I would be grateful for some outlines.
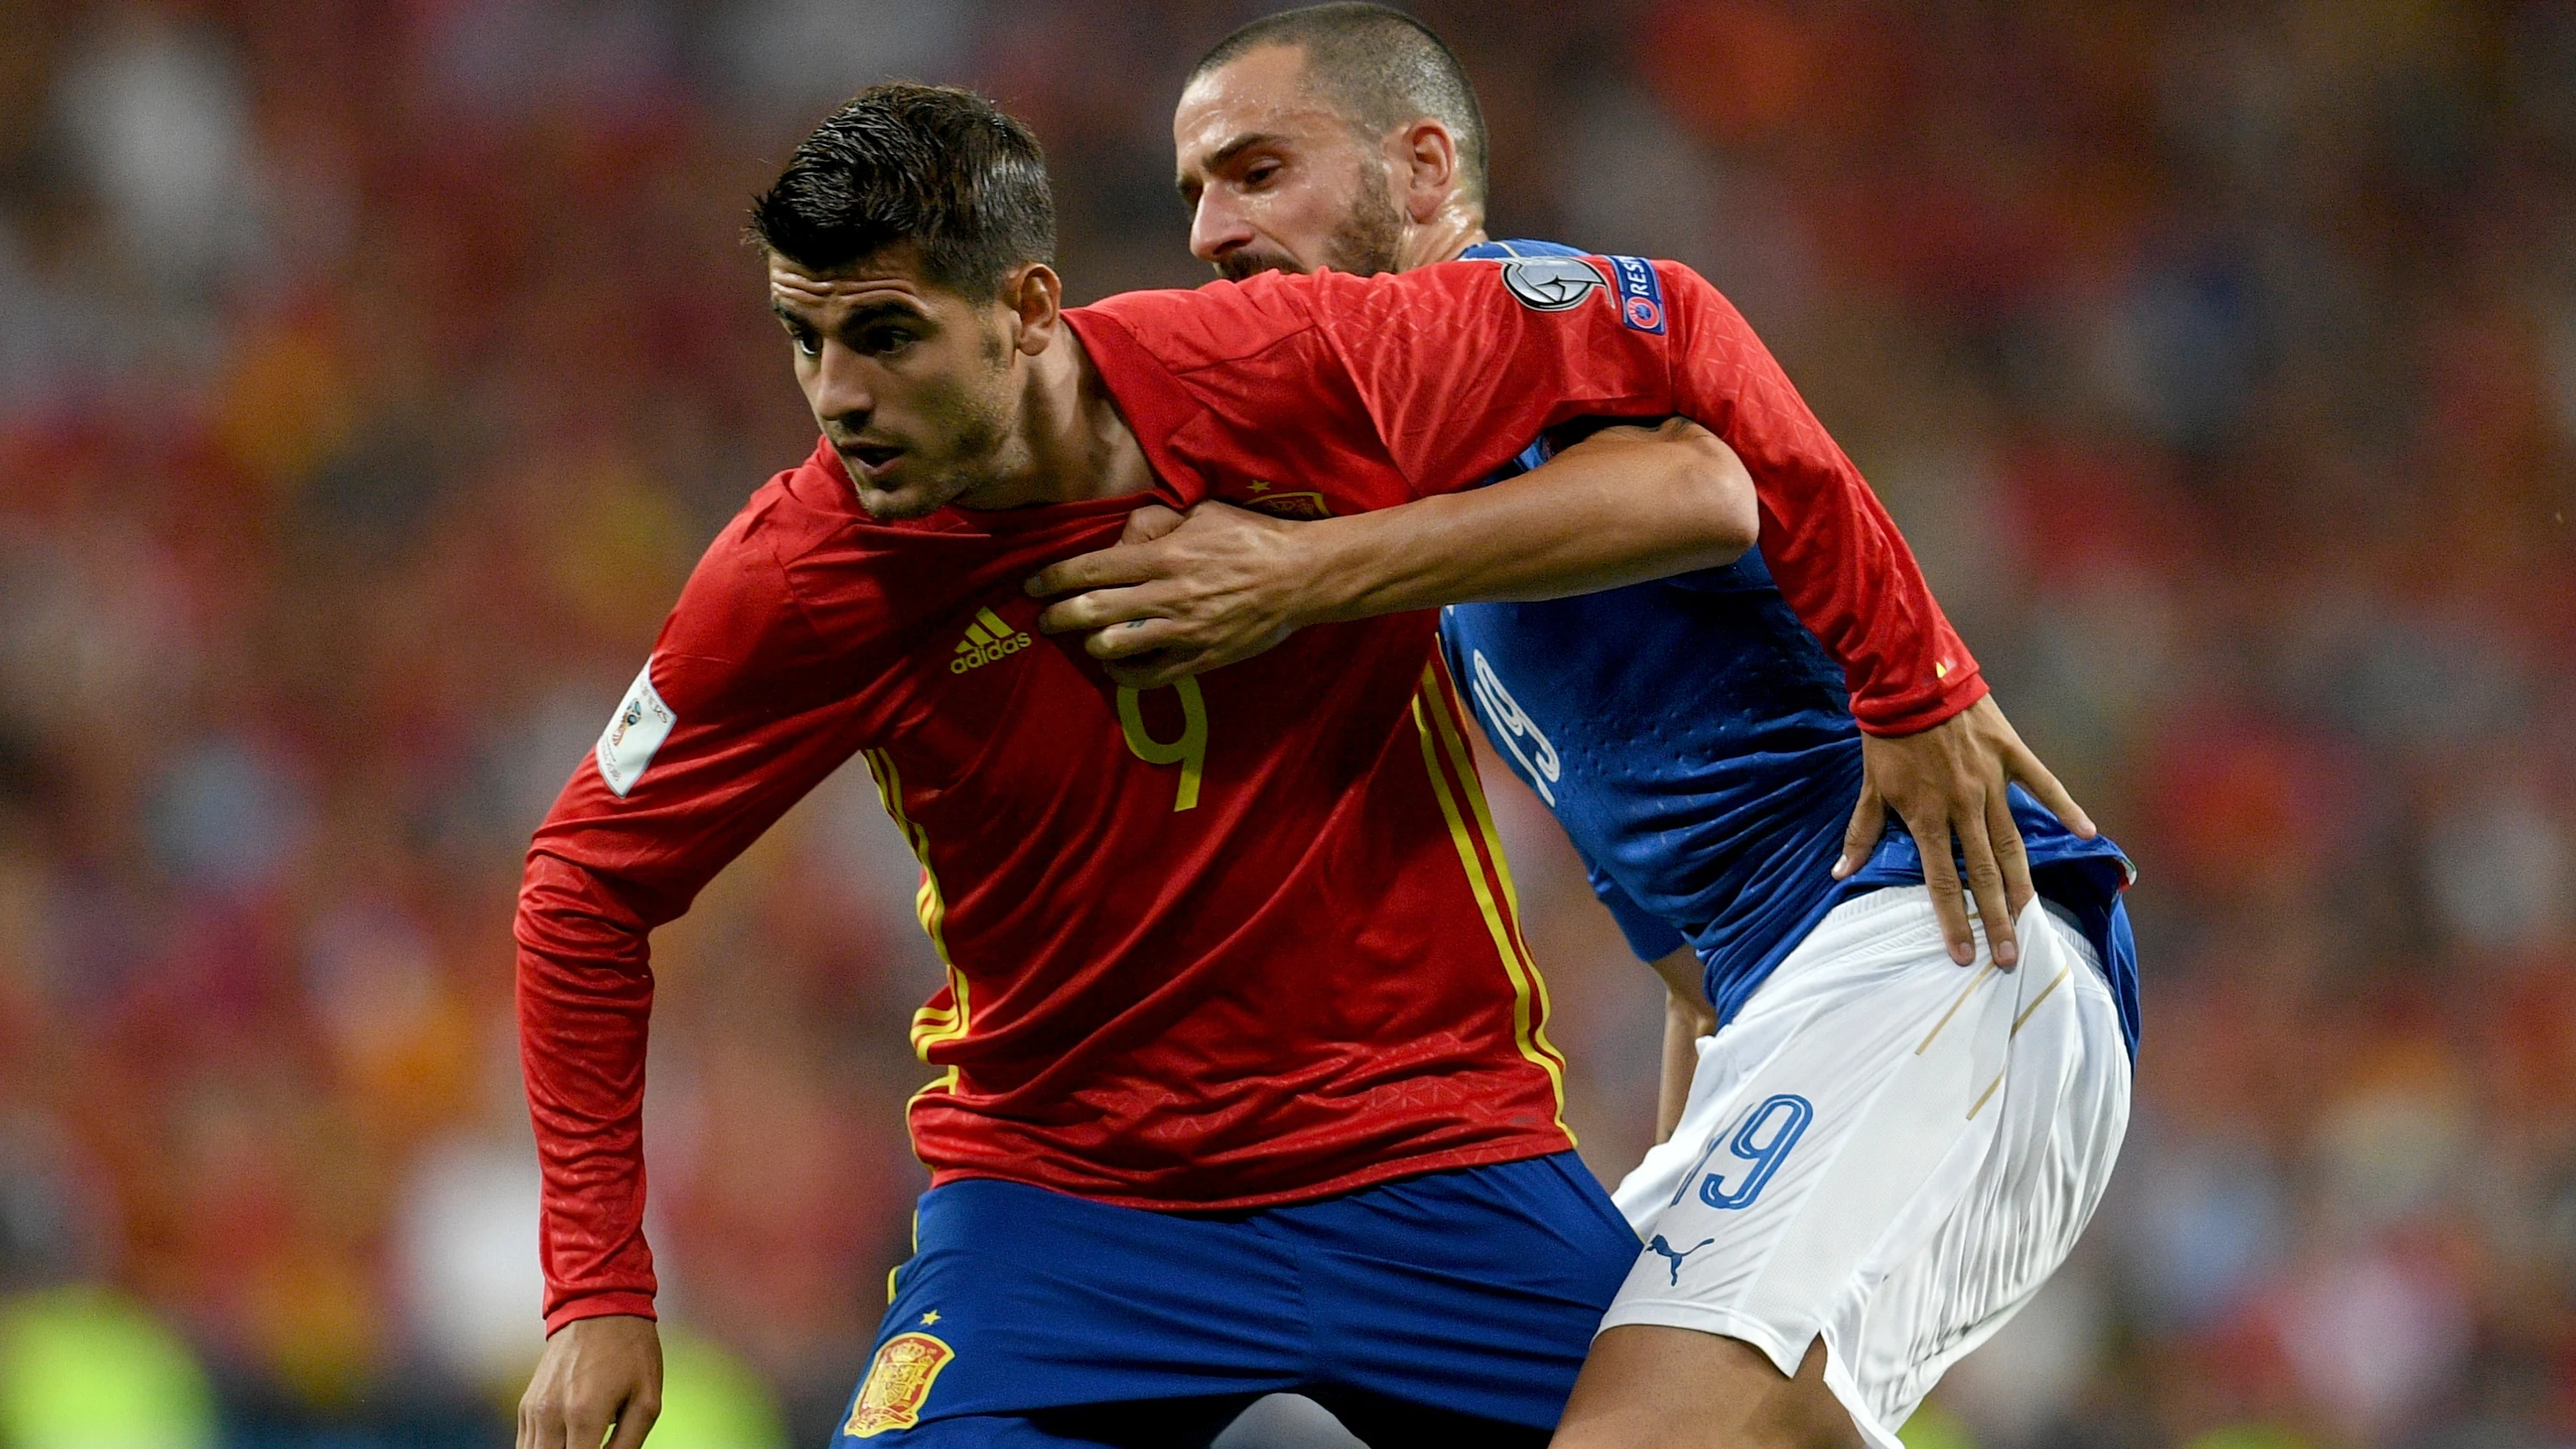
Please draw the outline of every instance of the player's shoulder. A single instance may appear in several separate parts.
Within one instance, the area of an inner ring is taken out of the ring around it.
[[[1480,263],[1450,262],[1394,273],[1361,274],[1324,269],[1309,273],[1263,272],[1241,281],[1219,280],[1191,290],[1140,291],[1114,296],[1073,311],[1077,321],[1108,320],[1175,373],[1244,361],[1309,335],[1377,325],[1423,309],[1456,312],[1460,300],[1493,285],[1493,267]]]
[[[814,465],[811,461],[775,474],[751,494],[707,546],[682,596],[685,603],[694,596],[764,593],[772,588],[785,563],[814,546],[826,531],[825,522],[807,500],[813,480],[807,475]]]
[[[1512,239],[1478,243],[1463,251],[1460,260],[1493,263],[1493,275],[1503,289],[1523,305],[1543,311],[1571,311],[1597,299],[1606,300],[1629,329],[1663,335],[1675,314],[1694,314],[1712,300],[1721,300],[1715,288],[1689,265],[1674,260],[1615,253],[1594,252],[1556,242],[1530,239]]]
[[[1178,372],[1235,362],[1263,352],[1314,328],[1315,313],[1306,280],[1267,272],[1243,282],[1217,280],[1198,288],[1138,291],[1115,295],[1072,311],[1075,319],[1108,321],[1164,366]]]
[[[813,631],[790,575],[798,562],[827,544],[848,520],[829,506],[834,482],[826,449],[795,467],[777,473],[755,491],[708,545],[683,588],[656,647],[657,655],[682,655],[740,667],[794,649],[799,640],[811,640]]]
[[[1519,258],[1554,257],[1583,257],[1591,255],[1583,249],[1552,241],[1538,239],[1516,238],[1478,242],[1467,247],[1460,254],[1460,260],[1487,260],[1498,261]]]

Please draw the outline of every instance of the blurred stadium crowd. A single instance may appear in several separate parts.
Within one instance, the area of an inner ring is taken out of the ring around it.
[[[703,541],[811,436],[736,234],[744,201],[830,102],[886,73],[977,84],[1034,122],[1052,151],[1073,294],[1200,282],[1170,185],[1169,110],[1186,64],[1254,6],[1106,0],[14,0],[0,7],[0,1447],[28,1449],[494,1443],[537,1342],[533,1164],[515,1072],[508,917],[526,835],[606,719]],[[1730,290],[1890,502],[2022,729],[2136,857],[2148,1013],[2138,1118],[2112,1195],[2079,1257],[2013,1329],[1956,1373],[1911,1433],[1925,1447],[2477,1448],[2576,1443],[2576,231],[2576,7],[2497,0],[1610,0],[1423,3],[1477,76],[1495,135],[1494,230],[1686,259]],[[912,869],[861,778],[835,780],[662,936],[649,1148],[674,1368],[667,1449],[818,1443],[850,1389],[919,1185],[898,1108],[920,1079],[902,1024],[937,977],[911,918]],[[1506,798],[1590,1161],[1613,1181],[1645,1145],[1659,1004],[1533,801]]]

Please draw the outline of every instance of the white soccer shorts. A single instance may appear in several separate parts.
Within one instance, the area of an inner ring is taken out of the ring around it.
[[[1715,1037],[1704,1038],[1681,1125],[1621,1184],[1614,1197],[1647,1247],[1604,1318],[1603,1327],[1652,1323],[1741,1339],[1792,1375],[1819,1335],[1827,1346],[1826,1382],[1875,1449],[1899,1449],[1898,1430],[1943,1373],[2009,1319],[2068,1255],[2101,1196],[2127,1125],[2132,1077],[2115,1005],[2092,946],[2059,909],[2034,900],[2016,922],[2022,961],[2011,972],[1992,968],[1981,931],[1976,965],[1951,962],[1925,888],[1879,889],[1833,909]]]

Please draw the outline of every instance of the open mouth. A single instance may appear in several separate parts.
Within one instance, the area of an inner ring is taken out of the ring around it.
[[[902,456],[903,449],[883,446],[852,446],[842,450],[844,459],[872,476],[882,473]]]

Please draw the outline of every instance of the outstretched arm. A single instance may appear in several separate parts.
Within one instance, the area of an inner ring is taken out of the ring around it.
[[[581,762],[531,846],[519,902],[517,994],[523,1073],[543,1178],[539,1244],[549,1342],[520,1409],[518,1449],[597,1449],[613,1423],[610,1449],[637,1449],[658,1408],[661,1358],[651,1317],[656,1283],[642,1229],[645,1185],[640,1121],[652,986],[648,933],[683,912],[700,887],[853,750],[846,707],[813,663],[831,656],[795,607],[781,571],[730,528],[709,551],[591,758]]]
[[[1350,517],[1295,524],[1222,504],[1201,504],[1185,518],[1159,506],[1139,511],[1118,546],[1051,566],[1028,583],[1035,596],[1073,593],[1040,616],[1046,633],[1093,631],[1085,646],[1120,684],[1149,689],[1263,652],[1302,626],[1463,602],[1533,600],[1578,594],[1729,563],[1753,545],[1758,525],[1752,482],[1732,450],[1702,426],[1676,418],[1654,427],[1605,428],[1526,476]]]

